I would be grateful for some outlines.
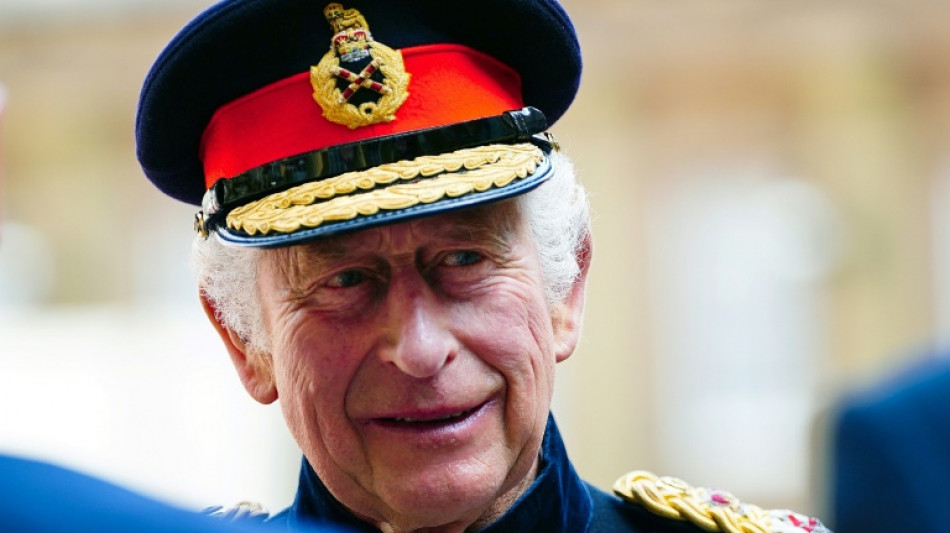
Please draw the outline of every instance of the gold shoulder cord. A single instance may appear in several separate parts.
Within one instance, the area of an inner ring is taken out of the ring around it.
[[[613,487],[615,493],[626,501],[642,506],[655,514],[675,520],[691,522],[706,531],[728,533],[782,533],[786,532],[819,533],[831,533],[818,520],[787,511],[766,511],[756,506],[742,503],[728,492],[694,487],[677,478],[657,476],[649,472],[635,471],[620,478]]]
[[[250,517],[268,517],[270,512],[259,503],[248,501],[242,501],[231,507],[219,507],[206,511],[209,516],[233,522],[241,520]]]

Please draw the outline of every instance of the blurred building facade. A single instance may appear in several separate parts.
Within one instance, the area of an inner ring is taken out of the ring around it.
[[[742,499],[820,512],[821,412],[841,392],[894,368],[910,350],[950,338],[950,99],[950,37],[943,27],[950,5],[933,0],[671,2],[610,0],[564,0],[580,34],[587,66],[576,105],[553,129],[574,159],[579,174],[593,195],[595,254],[582,347],[561,369],[554,407],[580,471],[603,488],[628,469],[642,468],[732,490]],[[145,72],[166,41],[208,1],[184,0],[99,9],[59,8],[41,14],[0,7],[0,82],[7,86],[0,256],[0,358],[15,362],[18,397],[0,398],[0,419],[17,421],[21,429],[0,429],[0,446],[79,463],[198,508],[237,495],[215,489],[223,483],[239,490],[292,483],[284,472],[264,484],[260,478],[277,469],[293,471],[296,453],[281,432],[276,409],[258,407],[245,397],[200,314],[187,261],[193,208],[169,201],[148,185],[135,162],[132,129],[136,100]],[[174,480],[155,480],[166,469],[147,465],[142,454],[178,463]],[[270,450],[280,450],[239,480],[225,476]],[[240,496],[285,504],[293,487]],[[73,433],[82,454],[49,439],[59,429]],[[191,492],[175,491],[188,475],[209,477]],[[76,362],[104,364],[108,374]]]

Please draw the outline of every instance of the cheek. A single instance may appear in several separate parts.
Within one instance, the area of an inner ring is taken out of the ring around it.
[[[277,330],[273,344],[274,348],[274,364],[279,383],[291,394],[315,394],[324,390],[333,390],[334,386],[344,385],[358,362],[353,355],[356,349],[356,340],[348,332],[348,328],[336,325],[332,322],[318,319],[303,310],[283,317],[276,321],[284,325]]]
[[[301,447],[312,452],[325,445],[320,442],[337,442],[349,434],[344,407],[346,393],[358,366],[358,358],[350,356],[355,348],[345,336],[329,333],[312,325],[298,328],[294,334],[284,336],[279,344],[275,343],[274,361],[277,387],[283,413],[291,430]]]
[[[509,293],[496,292],[491,305],[478,304],[476,312],[467,318],[465,330],[472,335],[465,340],[471,350],[482,362],[502,375],[506,385],[506,394],[499,442],[507,449],[506,462],[510,467],[510,473],[525,475],[534,462],[543,439],[553,393],[555,358],[552,341],[553,337],[550,320],[545,302],[517,290]]]
[[[318,421],[321,417],[318,406],[328,405],[329,394],[312,358],[301,356],[299,350],[291,349],[275,354],[276,383],[281,407],[289,428],[302,447],[307,445],[299,440],[319,430]]]
[[[538,290],[515,289],[492,291],[490,297],[472,303],[458,322],[465,325],[460,332],[464,343],[485,363],[503,374],[508,382],[508,393],[513,407],[525,409],[528,401],[537,401],[536,408],[546,414],[552,391],[555,360],[552,325],[546,305]]]
[[[527,355],[545,356],[552,352],[553,334],[550,315],[538,288],[531,286],[524,287],[516,285],[512,287],[499,286],[490,291],[488,295],[473,302],[468,308],[467,323],[481,325],[481,331],[489,341],[496,341],[496,345],[517,347]]]

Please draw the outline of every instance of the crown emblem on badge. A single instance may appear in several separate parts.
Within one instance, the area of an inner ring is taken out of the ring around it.
[[[334,32],[329,50],[317,65],[311,67],[311,84],[314,90],[313,97],[323,110],[323,115],[329,121],[353,128],[395,120],[395,113],[405,101],[409,94],[407,88],[410,76],[405,70],[401,53],[375,41],[372,37],[368,24],[362,14],[356,9],[345,9],[340,3],[330,3],[323,12]]]

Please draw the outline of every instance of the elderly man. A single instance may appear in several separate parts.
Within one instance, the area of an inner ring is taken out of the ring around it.
[[[579,85],[581,66],[578,42],[567,14],[554,0],[429,1],[365,0],[346,5],[296,0],[223,1],[189,24],[160,55],[144,85],[137,124],[140,162],[149,178],[170,196],[203,206],[196,219],[195,257],[202,301],[249,395],[263,404],[277,401],[304,456],[296,502],[270,521],[326,520],[368,531],[716,531],[821,531],[820,524],[792,513],[772,513],[740,504],[725,493],[692,488],[677,480],[637,472],[619,481],[615,497],[582,482],[573,470],[549,412],[556,363],[567,359],[577,346],[592,248],[585,191],[577,184],[570,162],[546,128],[566,111]]]

